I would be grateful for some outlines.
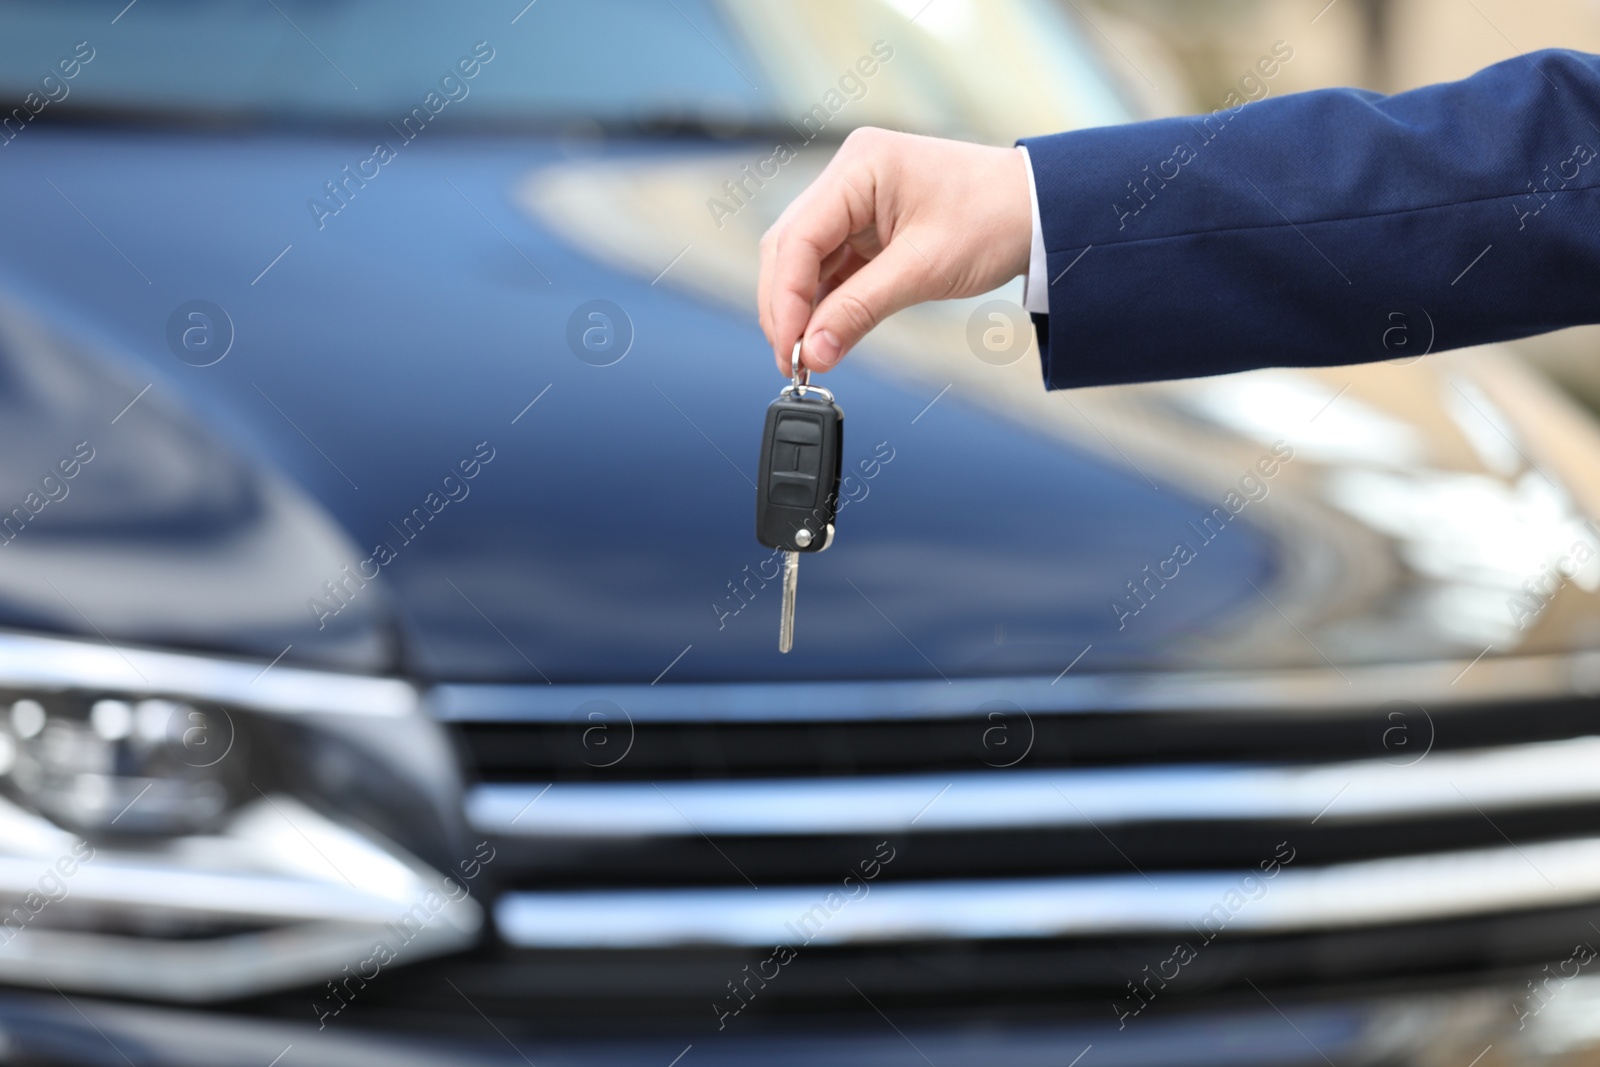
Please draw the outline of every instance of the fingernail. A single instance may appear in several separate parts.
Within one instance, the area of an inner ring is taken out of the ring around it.
[[[838,362],[841,356],[840,344],[836,336],[826,329],[822,329],[813,333],[808,340],[805,350],[809,363],[821,369],[831,368]]]

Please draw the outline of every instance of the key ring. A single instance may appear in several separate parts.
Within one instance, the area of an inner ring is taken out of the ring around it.
[[[805,399],[808,392],[815,392],[831,403],[836,399],[831,391],[823,387],[810,384],[810,369],[802,367],[800,361],[802,342],[797,340],[792,352],[791,363],[791,383],[780,390],[780,396],[793,395],[800,399]]]
[[[792,351],[791,368],[792,387],[800,397],[804,397],[805,391],[809,386],[810,376],[810,369],[802,367],[801,360],[802,340],[797,340]]]

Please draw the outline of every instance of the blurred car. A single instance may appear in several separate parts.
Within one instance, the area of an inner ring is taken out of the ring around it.
[[[1600,744],[1592,730],[1600,673],[1600,438],[1592,421],[1504,351],[1433,355],[1426,308],[1375,303],[1368,365],[1047,395],[1017,288],[899,314],[827,381],[849,415],[837,545],[804,563],[794,653],[778,654],[776,559],[750,536],[761,412],[780,386],[752,315],[756,239],[850,129],[870,124],[991,141],[1137,117],[1123,52],[1086,13],[1031,0],[625,1],[459,4],[135,2],[1,5],[0,185],[13,209],[0,236],[0,893],[0,1057],[22,1063],[708,1062],[1187,1063],[1422,1062],[1425,1055],[1557,1056],[1596,1040],[1591,973],[1600,911]],[[1147,210],[1182,210],[1176,181]]]

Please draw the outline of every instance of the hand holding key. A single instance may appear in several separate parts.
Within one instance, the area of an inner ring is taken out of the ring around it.
[[[780,624],[779,651],[787,653],[792,646],[799,557],[801,552],[820,552],[832,544],[841,470],[843,413],[829,390],[809,385],[809,372],[801,368],[800,344],[796,341],[791,354],[792,381],[768,407],[762,441],[757,496],[756,534],[762,545],[785,551]]]
[[[782,373],[788,374],[792,346],[804,339],[803,364],[807,370],[826,371],[888,315],[918,302],[980,295],[1027,271],[1032,233],[1032,213],[1027,168],[1019,151],[864,128],[850,134],[822,174],[789,206],[762,239],[758,303],[759,319]]]

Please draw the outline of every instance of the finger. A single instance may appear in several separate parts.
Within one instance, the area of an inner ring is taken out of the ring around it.
[[[822,262],[854,234],[871,222],[870,207],[854,190],[865,184],[861,176],[849,182],[831,166],[790,208],[794,213],[778,233],[768,298],[775,353],[786,367],[790,349],[806,329],[822,278]]]
[[[759,246],[759,263],[757,300],[758,320],[769,344],[773,347],[776,363],[784,377],[790,374],[791,352],[781,349],[775,338],[771,299],[773,277],[777,260],[779,235],[794,214],[800,199],[796,199],[783,212],[763,236]]]
[[[774,343],[768,311],[768,293],[773,260],[775,255],[775,235],[771,229],[763,236],[759,245],[758,289],[756,303],[759,324],[769,344]]]
[[[773,347],[776,363],[784,377],[790,374],[789,357],[780,353],[776,342],[772,318],[770,312],[770,290],[777,249],[776,235],[777,229],[776,225],[763,237],[760,247],[760,265],[758,277],[757,307],[759,323],[769,345]]]
[[[810,316],[802,358],[805,366],[818,372],[830,369],[873,328],[889,315],[929,297],[931,271],[926,261],[904,240],[892,241],[880,255],[862,265],[825,297]]]

